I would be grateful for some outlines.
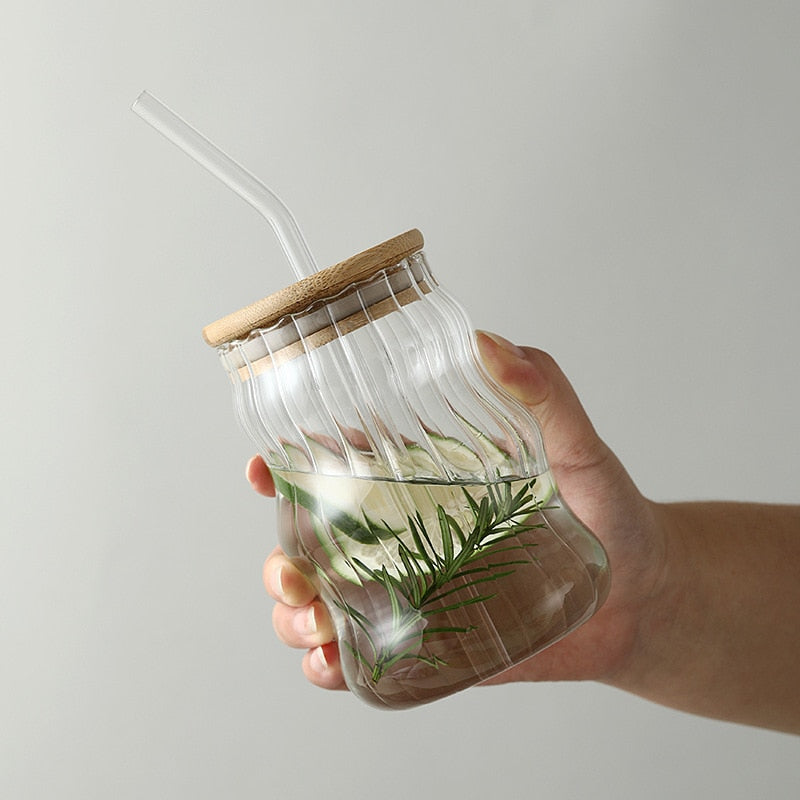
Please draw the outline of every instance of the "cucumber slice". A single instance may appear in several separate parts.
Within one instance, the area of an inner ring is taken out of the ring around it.
[[[348,560],[341,549],[334,544],[326,533],[324,526],[313,515],[309,515],[310,523],[316,537],[330,565],[334,572],[345,579],[349,582],[361,586],[362,582],[357,571]]]
[[[307,472],[312,471],[312,464],[307,454],[300,448],[293,444],[285,443],[284,450],[287,456],[289,462],[289,466],[292,471]]]
[[[298,485],[300,476],[294,475],[295,483],[291,482],[276,471],[273,476],[277,490],[289,501],[304,508],[319,521],[329,525],[354,540],[363,544],[376,544],[378,540],[393,537],[394,533],[382,523],[375,523],[368,520],[362,521],[355,515],[331,502],[324,492],[320,492],[316,482],[313,493]]]
[[[314,471],[319,474],[327,474],[334,475],[349,474],[350,470],[346,459],[338,451],[316,439],[306,435],[305,438],[305,444],[310,454],[315,466]]]
[[[434,459],[427,450],[417,444],[411,444],[407,446],[407,454],[414,469],[412,474],[436,477],[440,477],[440,470]]]
[[[461,441],[453,437],[446,437],[438,434],[430,433],[429,438],[442,458],[460,471],[473,475],[479,475],[484,471],[482,462],[476,453]]]
[[[506,475],[511,473],[512,469],[512,459],[510,455],[496,444],[488,435],[465,419],[459,416],[461,423],[468,429],[474,440],[478,443],[481,453],[490,466],[497,468],[499,474]]]
[[[282,475],[274,471],[275,487],[288,501],[305,509],[315,536],[324,550],[332,569],[340,576],[353,583],[361,584],[360,572],[354,567],[354,558],[373,568],[385,565],[392,571],[395,564],[400,563],[398,536],[406,531],[407,518],[400,519],[400,513],[391,501],[390,484],[386,481],[372,481],[355,478],[336,477],[294,473]],[[386,518],[392,519],[391,525]]]

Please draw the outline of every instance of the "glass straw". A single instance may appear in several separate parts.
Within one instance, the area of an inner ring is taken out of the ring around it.
[[[292,213],[276,194],[258,179],[148,92],[144,90],[133,104],[133,111],[229,187],[259,212],[271,225],[298,280],[317,272],[317,266],[308,246]]]

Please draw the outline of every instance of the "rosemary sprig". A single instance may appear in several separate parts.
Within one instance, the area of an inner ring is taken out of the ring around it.
[[[533,494],[535,478],[514,492],[510,481],[487,486],[487,492],[479,502],[463,487],[462,491],[474,517],[473,529],[466,533],[441,504],[436,507],[440,547],[436,547],[420,513],[407,516],[408,528],[403,537],[384,522],[379,526],[367,521],[374,537],[396,539],[400,563],[395,573],[383,566],[376,570],[353,556],[352,563],[362,576],[385,589],[391,609],[391,619],[388,625],[383,621],[372,621],[350,603],[336,601],[341,610],[349,616],[360,630],[368,645],[367,653],[346,641],[342,643],[367,670],[375,684],[400,660],[413,659],[437,668],[446,663],[440,657],[423,655],[423,645],[435,634],[471,632],[475,627],[444,626],[428,625],[428,618],[491,600],[496,594],[484,593],[484,586],[513,574],[515,567],[531,563],[527,560],[502,558],[478,565],[474,563],[488,555],[502,555],[536,546],[532,544],[510,544],[509,539],[544,525],[531,523],[529,518],[543,507]]]

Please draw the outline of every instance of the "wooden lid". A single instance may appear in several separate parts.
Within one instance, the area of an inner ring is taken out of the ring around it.
[[[365,280],[381,270],[394,265],[423,248],[424,240],[420,231],[413,229],[307,277],[203,328],[203,337],[210,346],[217,347],[246,336],[254,329],[270,327],[285,315],[302,311],[317,301],[335,296],[354,283]]]

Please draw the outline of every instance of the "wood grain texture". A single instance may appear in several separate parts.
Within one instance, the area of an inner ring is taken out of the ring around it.
[[[268,327],[278,321],[282,316],[304,310],[317,301],[335,296],[352,284],[367,279],[379,271],[399,262],[422,249],[425,240],[419,230],[413,229],[303,279],[208,325],[203,330],[203,337],[210,346],[217,347],[246,336],[254,329]]]

